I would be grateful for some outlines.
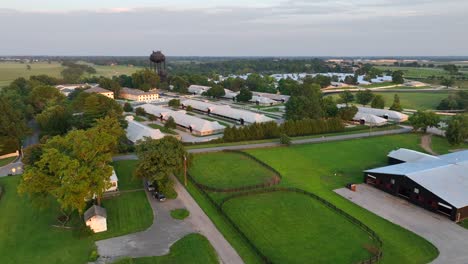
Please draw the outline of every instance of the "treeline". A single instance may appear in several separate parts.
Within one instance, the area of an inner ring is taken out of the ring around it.
[[[72,130],[79,129],[88,129],[95,126],[97,120],[107,117],[114,118],[121,124],[122,128],[126,128],[126,122],[122,116],[123,110],[121,106],[115,101],[99,94],[91,93],[87,93],[82,89],[77,89],[67,97],[62,94],[58,89],[53,86],[55,79],[45,76],[33,76],[28,80],[19,77],[8,86],[3,88],[0,92],[0,109],[3,113],[0,117],[0,149],[5,150],[0,152],[15,150],[20,149],[21,141],[29,134],[30,130],[27,125],[28,121],[35,120],[40,128],[41,141],[47,141],[48,138],[59,135],[64,135]],[[127,148],[123,144],[121,148]],[[125,142],[124,138],[121,143]]]
[[[439,110],[459,110],[464,109],[468,112],[468,91],[461,90],[453,94],[449,95],[448,97],[442,100],[439,104],[437,108]]]
[[[284,134],[292,137],[339,132],[344,131],[344,126],[342,121],[337,118],[331,118],[329,119],[307,119],[287,121],[279,125],[276,122],[256,123],[246,126],[240,127],[227,127],[224,132],[223,141],[226,142],[232,142],[267,139],[278,138]]]

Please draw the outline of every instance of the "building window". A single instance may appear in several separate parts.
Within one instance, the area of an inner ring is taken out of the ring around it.
[[[414,193],[419,194],[419,189],[418,188],[414,188]]]
[[[394,185],[395,184],[395,180],[393,179],[391,179],[391,184]]]

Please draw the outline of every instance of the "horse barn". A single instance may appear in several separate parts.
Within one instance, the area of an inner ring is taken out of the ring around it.
[[[454,221],[458,222],[468,218],[468,151],[461,151],[439,156],[434,156],[419,152],[407,149],[401,149],[391,152],[388,155],[390,166],[383,167],[364,171],[364,181],[368,184],[391,194],[398,196],[426,209],[447,216]]]
[[[181,102],[183,108],[190,106],[195,110],[211,115],[231,120],[238,122],[242,125],[246,123],[252,124],[255,123],[262,123],[271,121],[275,120],[262,114],[260,114],[249,111],[238,109],[233,108],[227,105],[214,104],[212,103],[194,100],[186,100]]]
[[[145,104],[139,107],[143,108],[148,114],[153,115],[157,117],[162,121],[167,121],[171,116],[178,126],[188,131],[193,134],[203,136],[215,134],[223,132],[225,127],[215,121],[210,121],[199,118],[195,116],[187,115],[186,111],[182,110],[178,111],[174,111],[170,109],[150,104]]]

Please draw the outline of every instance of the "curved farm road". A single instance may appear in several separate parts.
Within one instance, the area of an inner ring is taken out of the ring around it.
[[[174,176],[175,187],[174,187],[178,195],[177,199],[158,202],[147,193],[148,198],[154,213],[154,221],[152,226],[147,230],[123,236],[102,240],[96,242],[101,259],[97,263],[102,263],[109,262],[122,257],[133,257],[160,256],[169,253],[170,247],[174,243],[188,234],[198,232],[205,236],[210,242],[216,251],[221,263],[243,263],[242,259],[219,231],[186,190]],[[178,208],[185,208],[190,212],[190,216],[183,220],[175,220],[170,215],[170,211]]]

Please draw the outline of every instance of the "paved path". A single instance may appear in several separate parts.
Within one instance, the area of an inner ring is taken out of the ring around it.
[[[162,203],[158,202],[147,193],[148,198],[154,213],[153,225],[148,229],[144,231],[123,236],[102,240],[96,242],[100,256],[108,261],[111,261],[124,256],[134,257],[157,256],[168,254],[171,245],[181,238],[188,234],[195,232],[195,229],[191,226],[187,220],[182,221],[173,219],[170,215],[170,210],[185,207],[180,199],[168,200]]]
[[[435,156],[440,155],[433,151],[432,146],[432,135],[423,135],[421,138],[421,144],[420,144],[423,149],[427,152]]]
[[[419,235],[434,244],[438,249],[441,254],[431,263],[438,264],[463,264],[468,263],[468,230],[459,226],[445,217],[434,213],[412,204],[405,200],[386,193],[368,185],[364,184],[357,185],[357,191],[353,192],[345,188],[335,190],[335,192],[368,210],[378,215]]]
[[[306,144],[327,142],[336,141],[355,139],[378,136],[399,134],[408,133],[412,131],[412,127],[401,127],[403,128],[391,130],[361,133],[355,134],[351,134],[332,136],[326,136],[315,138],[304,139],[292,140],[292,144]],[[187,150],[190,153],[219,152],[225,150],[239,150],[246,149],[263,148],[276,147],[283,146],[278,142],[266,142],[268,143],[249,144],[229,146],[224,146],[204,148],[194,149]],[[127,154],[113,157],[113,161],[126,160],[136,160],[139,158],[134,154]]]
[[[177,199],[164,202],[158,202],[148,195],[154,214],[154,221],[152,226],[148,229],[144,231],[123,236],[99,241],[96,242],[99,253],[102,257],[101,260],[111,261],[124,256],[134,257],[157,256],[168,254],[171,245],[186,235],[192,233],[198,232],[205,236],[210,242],[216,251],[222,263],[232,263],[234,264],[243,263],[242,259],[215,226],[182,185],[174,178],[174,187],[178,195]],[[170,215],[170,210],[178,208],[186,208],[190,213],[189,217],[183,220],[175,220]]]
[[[397,134],[407,133],[411,132],[411,128],[407,127],[404,127],[400,129],[381,131],[352,134],[332,136],[326,136],[315,138],[304,139],[292,140],[292,144],[304,144],[317,143],[346,140],[362,138],[377,136]],[[187,151],[193,153],[216,152],[227,150],[237,150],[259,148],[277,147],[282,145],[278,142],[268,142],[266,143],[252,144],[229,146],[223,146],[217,147],[207,148],[193,149]]]

